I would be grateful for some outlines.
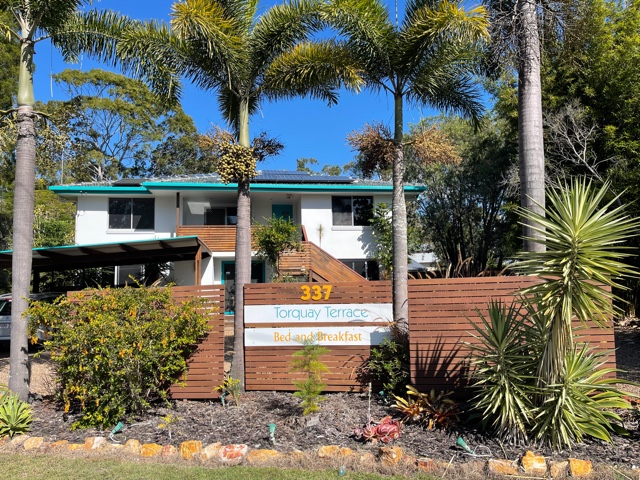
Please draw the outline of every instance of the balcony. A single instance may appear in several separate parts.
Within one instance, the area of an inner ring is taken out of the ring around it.
[[[177,226],[177,236],[197,236],[207,247],[211,252],[235,252],[236,242],[236,225],[188,225],[186,226]],[[255,228],[252,225],[252,234]],[[255,249],[255,245],[252,245],[252,249]]]

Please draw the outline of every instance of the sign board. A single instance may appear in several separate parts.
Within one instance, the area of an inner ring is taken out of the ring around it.
[[[390,322],[393,317],[391,303],[381,303],[379,304],[334,304],[280,305],[259,305],[245,306],[245,323],[319,323]]]
[[[389,337],[389,331],[387,327],[358,326],[345,326],[343,327],[329,327],[251,328],[245,329],[245,346],[250,347],[279,346],[301,346],[304,340],[314,338],[318,344],[327,346],[374,345],[380,344],[384,338]]]

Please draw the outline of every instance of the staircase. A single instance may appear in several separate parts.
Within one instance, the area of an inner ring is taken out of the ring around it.
[[[328,282],[361,282],[364,278],[349,267],[310,241],[302,241],[302,246],[300,251],[293,251],[283,252],[280,257],[280,263],[279,268],[282,275],[298,276],[308,274],[309,281]]]

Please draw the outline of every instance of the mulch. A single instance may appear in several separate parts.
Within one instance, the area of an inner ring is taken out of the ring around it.
[[[119,443],[132,438],[144,443],[172,444],[177,445],[186,440],[200,440],[204,445],[216,442],[224,444],[246,444],[251,448],[273,448],[285,452],[295,450],[312,450],[323,445],[339,445],[363,452],[376,452],[379,446],[357,440],[353,434],[355,429],[364,425],[369,417],[378,420],[394,413],[390,406],[380,402],[377,396],[370,399],[366,394],[344,393],[326,395],[319,414],[303,417],[299,405],[299,400],[290,393],[276,392],[248,392],[241,397],[240,404],[223,407],[219,401],[175,401],[169,408],[159,407],[142,416],[127,421],[124,429],[114,437]],[[542,446],[502,443],[477,431],[471,423],[464,420],[451,430],[439,430],[429,431],[414,425],[403,426],[401,437],[393,443],[413,455],[449,461],[464,462],[476,459],[463,453],[455,444],[459,435],[478,453],[489,453],[496,458],[516,459],[529,448],[549,458],[564,459],[571,457],[588,459],[594,462],[621,465],[627,468],[640,467],[640,408],[622,413],[625,426],[632,434],[628,437],[615,437],[613,445],[589,438],[581,444],[575,445],[571,451],[552,451]],[[71,425],[78,414],[65,414],[52,398],[35,398],[32,404],[35,415],[31,435],[42,436],[51,441],[66,439],[71,442],[82,443],[85,437],[109,435],[109,431],[89,430],[71,430]],[[640,381],[640,329],[625,328],[616,330],[618,367],[629,371],[618,376],[633,381]],[[276,424],[275,447],[269,440],[269,423]],[[170,413],[176,420],[167,429],[162,418]]]

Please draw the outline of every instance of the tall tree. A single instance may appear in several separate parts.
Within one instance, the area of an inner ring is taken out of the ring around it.
[[[544,7],[536,0],[484,0],[492,20],[491,31],[494,46],[491,50],[492,62],[496,63],[502,60],[503,66],[507,64],[507,51],[513,55],[508,59],[510,64],[515,64],[518,74],[518,112],[520,201],[522,208],[543,214],[545,204],[545,168],[541,77],[541,48],[539,23],[542,16],[539,12],[546,8],[546,14],[551,20],[556,18],[551,8]],[[543,236],[542,232],[531,219],[523,219],[524,251],[542,251],[546,246],[540,240]]]
[[[177,103],[170,108],[148,89],[144,83],[119,74],[98,69],[86,71],[68,69],[52,77],[70,100],[48,102],[46,111],[61,112],[69,135],[67,171],[66,181],[99,181],[110,180],[126,176],[139,176],[153,170],[154,150],[159,147],[168,136],[173,142],[180,142],[182,136],[191,136],[194,143],[196,138],[196,128],[191,118],[183,112]],[[181,166],[175,161],[176,170]]]
[[[393,230],[393,320],[406,328],[408,317],[408,302],[407,227],[404,185],[403,107],[405,100],[415,103],[458,112],[476,119],[482,110],[477,89],[473,81],[475,46],[487,36],[487,23],[483,6],[466,11],[461,2],[445,0],[411,0],[407,2],[405,15],[401,25],[394,22],[381,0],[331,0],[325,10],[325,19],[345,37],[349,50],[362,70],[368,86],[375,91],[384,91],[393,97],[394,108],[392,180],[393,184],[392,216]]]
[[[170,72],[184,76],[203,89],[217,92],[219,109],[234,131],[237,143],[233,148],[236,163],[225,168],[225,173],[238,184],[235,285],[236,289],[234,360],[232,366],[232,376],[244,382],[244,347],[243,286],[250,282],[251,253],[250,204],[250,182],[255,173],[256,152],[250,146],[249,119],[258,109],[261,102],[267,100],[274,101],[304,94],[331,104],[337,102],[337,91],[343,85],[356,88],[362,83],[346,52],[336,41],[308,42],[309,35],[320,27],[315,0],[297,0],[272,7],[260,15],[258,2],[254,0],[185,0],[172,5],[171,27],[155,22],[145,23],[123,39],[120,46],[122,54],[127,55],[125,66],[138,73],[142,69],[154,87],[154,72]]]
[[[22,399],[27,400],[30,379],[27,350],[27,323],[22,314],[26,308],[29,293],[32,261],[36,138],[34,102],[33,75],[35,68],[35,44],[50,39],[55,47],[59,48],[65,60],[70,61],[75,60],[80,52],[113,56],[115,52],[117,34],[123,23],[122,17],[113,13],[92,11],[85,13],[79,11],[80,7],[91,2],[85,0],[5,0],[2,5],[14,18],[15,23],[0,22],[1,32],[20,44],[20,58],[17,100],[17,130],[13,233],[12,284],[13,297],[9,387]]]

